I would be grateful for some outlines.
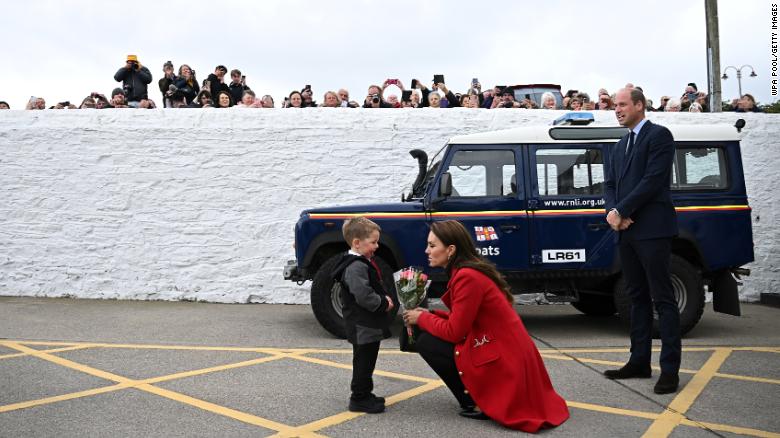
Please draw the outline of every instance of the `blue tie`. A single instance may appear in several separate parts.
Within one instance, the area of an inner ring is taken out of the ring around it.
[[[626,156],[628,156],[634,144],[634,140],[635,134],[633,130],[630,133],[630,135],[628,143],[626,149]]]

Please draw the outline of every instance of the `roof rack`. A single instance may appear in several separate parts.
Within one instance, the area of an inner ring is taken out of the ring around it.
[[[567,125],[578,126],[587,125],[595,121],[595,119],[593,114],[589,112],[569,112],[559,117],[553,121],[553,125]]]
[[[611,127],[554,127],[550,128],[549,133],[550,137],[555,140],[579,140],[618,139],[622,138],[628,132],[628,128],[615,126]]]

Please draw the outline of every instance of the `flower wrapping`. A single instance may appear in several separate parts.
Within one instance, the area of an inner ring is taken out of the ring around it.
[[[431,282],[428,277],[420,268],[408,267],[396,272],[393,274],[395,286],[401,307],[402,311],[417,308],[424,300]],[[407,333],[409,336],[409,344],[414,344],[414,336],[412,328],[407,326]]]

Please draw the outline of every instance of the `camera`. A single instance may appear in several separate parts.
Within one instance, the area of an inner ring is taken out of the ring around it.
[[[133,89],[132,85],[128,84],[124,84],[123,87],[124,94],[127,98],[128,97],[131,95]]]
[[[378,94],[375,94],[371,95],[372,99],[371,98],[372,103],[377,104],[381,102],[380,98]]]
[[[512,108],[514,107],[514,103],[510,101],[511,102],[504,102],[502,105],[503,108]]]
[[[70,102],[68,101],[63,101],[65,102],[60,102],[59,105],[63,107],[66,107],[70,106]]]

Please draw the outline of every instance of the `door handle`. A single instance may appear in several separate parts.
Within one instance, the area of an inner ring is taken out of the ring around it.
[[[597,231],[602,229],[606,229],[610,227],[608,223],[604,222],[600,222],[598,223],[591,223],[587,224],[588,229],[593,231]]]
[[[519,229],[521,228],[517,225],[509,224],[502,224],[504,225],[500,225],[500,229],[505,232],[510,233]]]

